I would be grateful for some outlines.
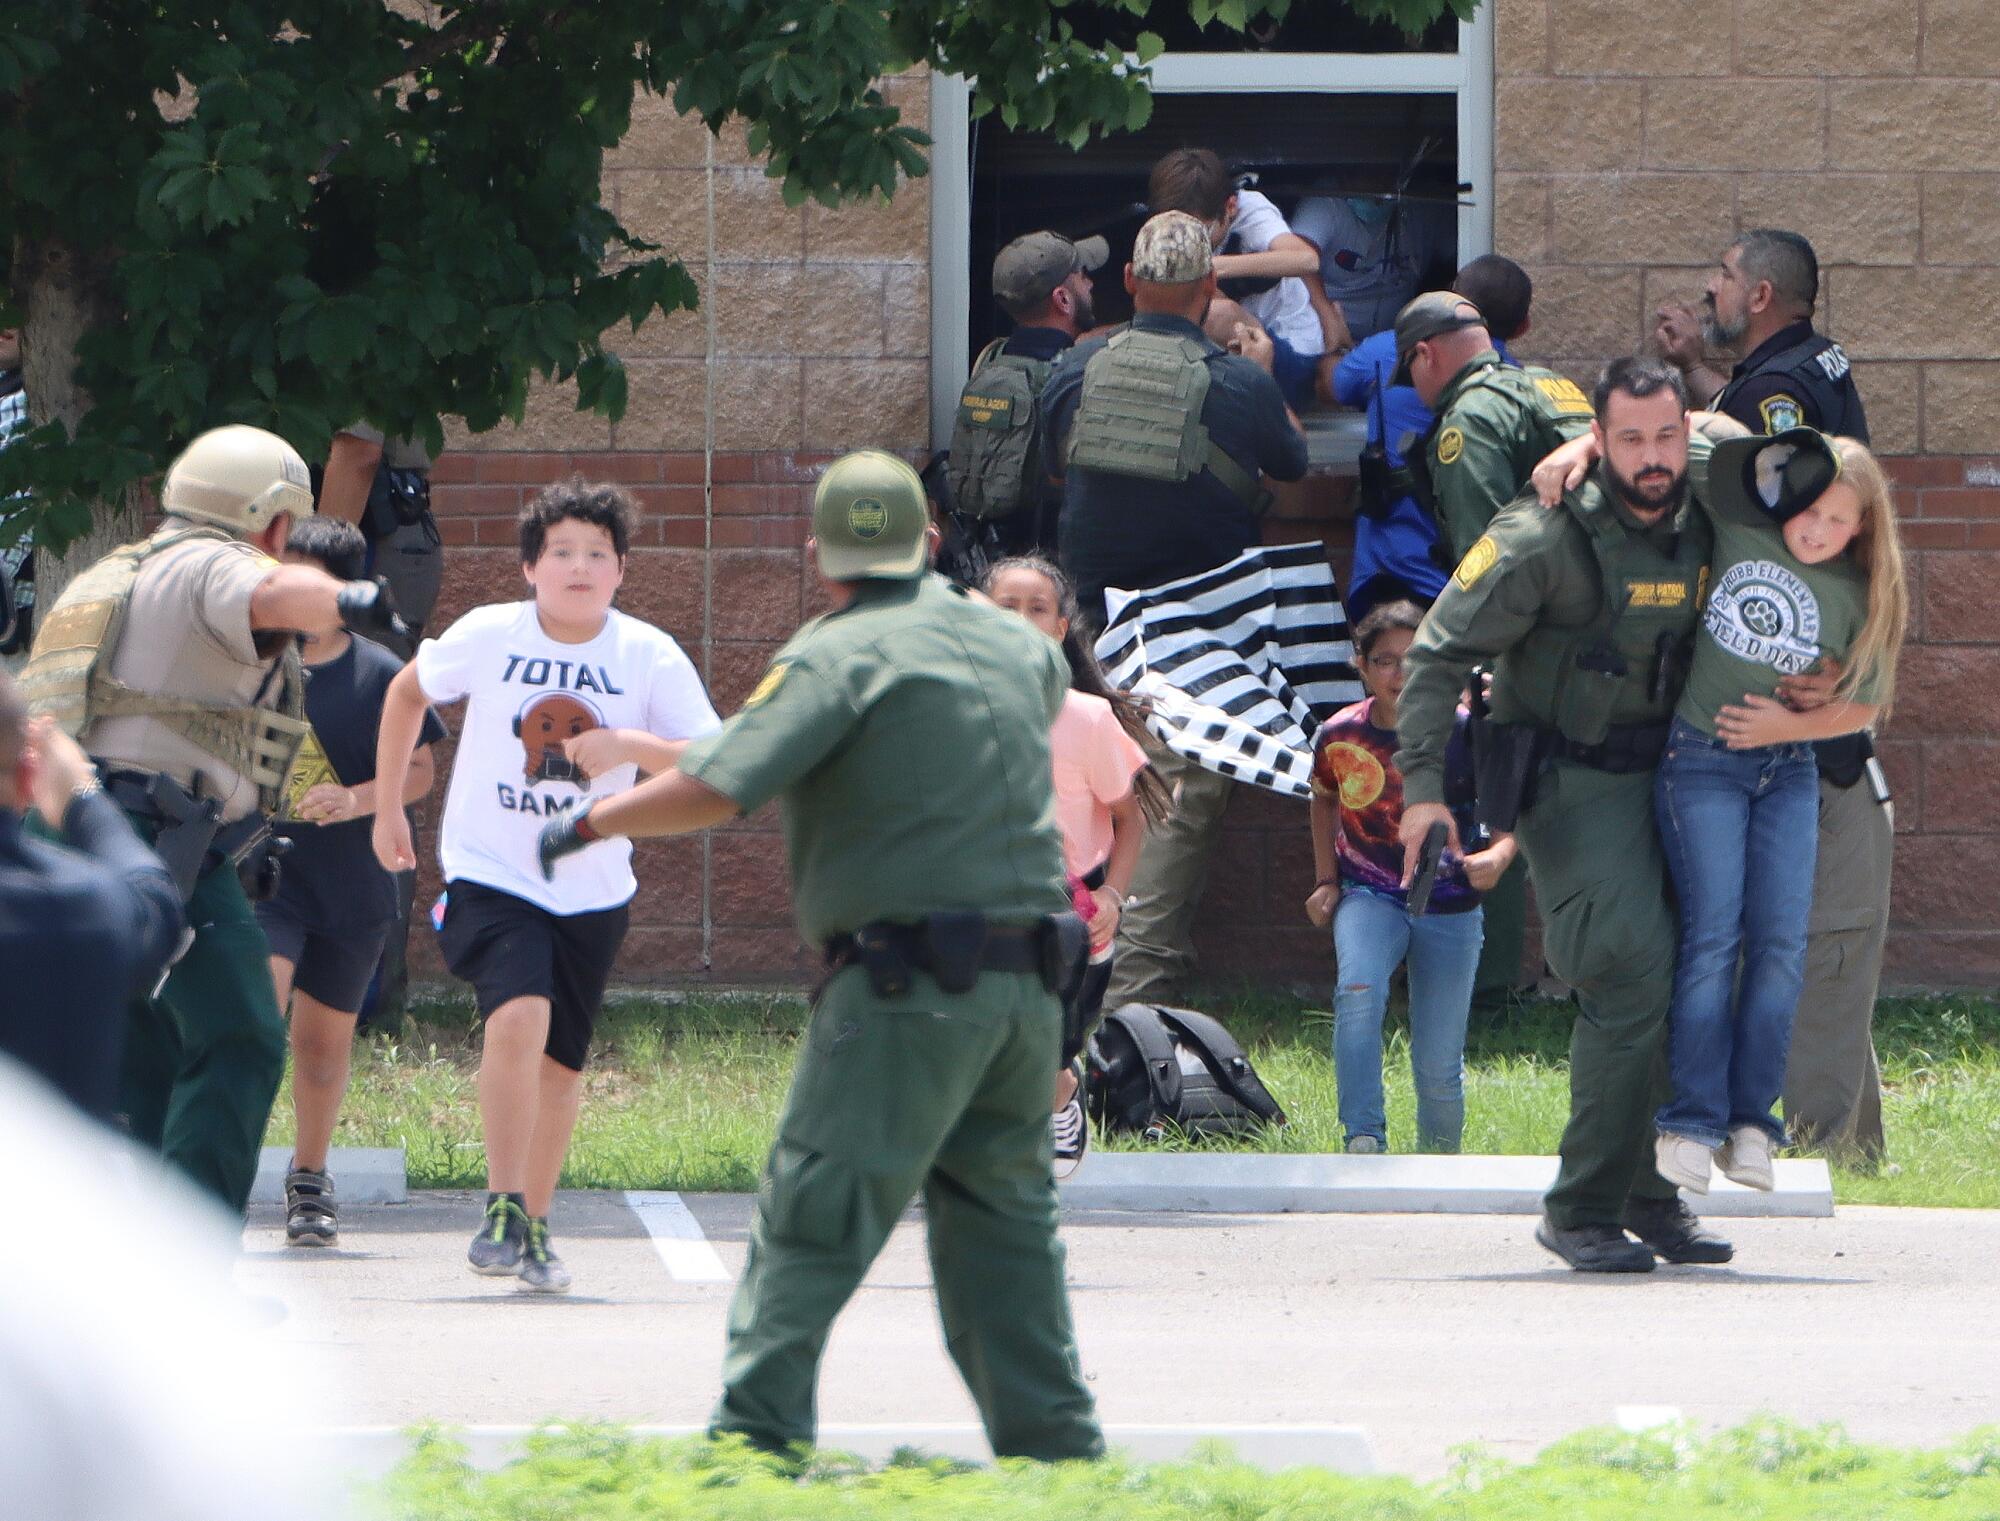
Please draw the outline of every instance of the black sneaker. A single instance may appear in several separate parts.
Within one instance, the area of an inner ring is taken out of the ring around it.
[[[338,1232],[334,1182],[326,1172],[294,1167],[285,1179],[286,1239],[289,1246],[331,1246],[337,1244]]]
[[[1673,1264],[1723,1264],[1733,1260],[1733,1244],[1705,1229],[1701,1221],[1679,1198],[1662,1200],[1633,1198],[1627,1202],[1622,1225],[1662,1259]]]
[[[1066,1179],[1074,1174],[1081,1165],[1089,1145],[1089,1123],[1083,1107],[1083,1093],[1081,1087],[1062,1109],[1055,1112],[1052,1118],[1054,1141],[1053,1174],[1057,1180]]]
[[[519,1272],[528,1235],[528,1220],[520,1194],[491,1194],[482,1226],[468,1247],[467,1258],[472,1271],[485,1276],[513,1276]]]
[[[1632,1239],[1618,1226],[1589,1224],[1571,1228],[1560,1227],[1544,1216],[1534,1232],[1537,1242],[1564,1260],[1574,1271],[1602,1273],[1650,1273],[1656,1264],[1650,1248]]]
[[[546,1218],[531,1218],[528,1222],[526,1239],[519,1270],[520,1286],[527,1291],[546,1293],[565,1293],[571,1288],[571,1274],[549,1245],[549,1227]]]

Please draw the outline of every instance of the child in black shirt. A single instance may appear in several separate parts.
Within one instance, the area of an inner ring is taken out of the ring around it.
[[[306,716],[313,726],[292,776],[289,817],[276,827],[291,840],[276,896],[255,909],[270,946],[271,966],[280,1008],[290,1005],[296,1143],[286,1187],[288,1244],[331,1245],[338,1235],[333,1183],[324,1168],[346,1083],[355,1022],[397,912],[396,882],[375,860],[371,839],[377,728],[386,691],[402,664],[389,650],[339,630],[327,638],[306,640]],[[365,544],[357,529],[336,519],[313,516],[293,528],[283,558],[349,577],[361,576]],[[430,745],[446,733],[436,714],[428,714],[400,806],[424,797],[435,774]]]

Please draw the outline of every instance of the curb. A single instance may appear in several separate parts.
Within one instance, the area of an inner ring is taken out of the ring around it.
[[[1156,1154],[1093,1152],[1077,1174],[1059,1184],[1060,1199],[1067,1208],[1115,1211],[1258,1213],[1406,1213],[1540,1215],[1543,1196],[1556,1178],[1558,1158],[1525,1156],[1172,1153]],[[1776,1186],[1770,1193],[1751,1190],[1718,1177],[1707,1196],[1682,1195],[1697,1214],[1707,1217],[1831,1217],[1835,1207],[1827,1164],[1821,1159],[1782,1159],[1776,1163]]]

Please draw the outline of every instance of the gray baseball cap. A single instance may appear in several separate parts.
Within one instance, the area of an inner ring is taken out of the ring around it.
[[[1135,241],[1131,267],[1135,280],[1160,284],[1182,284],[1201,279],[1212,270],[1213,254],[1207,227],[1197,218],[1183,211],[1165,211],[1152,216],[1141,228]]]
[[[1410,360],[1418,344],[1451,332],[1485,324],[1485,319],[1472,302],[1453,291],[1421,293],[1400,310],[1394,325],[1398,361],[1390,383],[1403,386],[1410,383]]]
[[[1006,245],[994,259],[992,282],[995,298],[1010,312],[1031,311],[1039,306],[1076,270],[1092,271],[1102,267],[1109,258],[1109,245],[1103,237],[1089,237],[1075,242],[1054,231],[1041,230],[1025,234]]]
[[[1742,513],[1755,512],[1781,523],[1810,507],[1842,473],[1841,458],[1825,434],[1801,426],[1773,435],[1729,439],[1715,444],[1708,472],[1708,490],[1717,508]]]

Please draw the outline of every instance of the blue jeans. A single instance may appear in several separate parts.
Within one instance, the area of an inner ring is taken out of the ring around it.
[[[1719,1146],[1734,1127],[1758,1126],[1782,1143],[1784,1129],[1772,1112],[1782,1090],[1793,1018],[1802,989],[1818,830],[1819,777],[1810,744],[1788,744],[1738,751],[1676,718],[1656,780],[1656,810],[1667,862],[1678,897],[1679,943],[1669,1021],[1668,1053],[1673,1096],[1656,1115],[1657,1129]]]
[[[1348,1139],[1367,1134],[1386,1144],[1382,1066],[1382,1031],[1392,973],[1408,955],[1411,1048],[1419,1150],[1457,1152],[1463,1129],[1462,1065],[1469,1010],[1482,940],[1482,911],[1411,916],[1402,905],[1352,886],[1342,891],[1333,927],[1337,962],[1334,1042],[1339,1115]]]

